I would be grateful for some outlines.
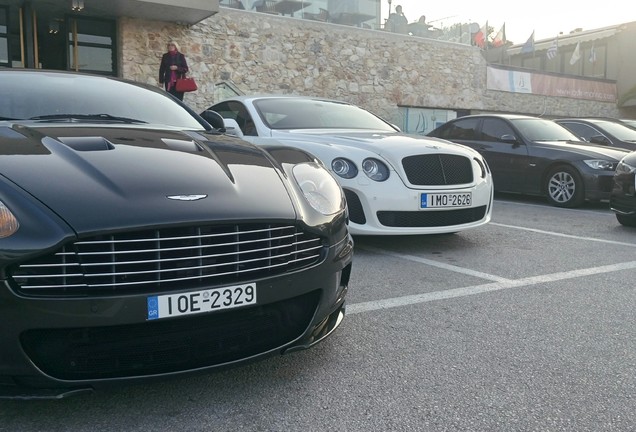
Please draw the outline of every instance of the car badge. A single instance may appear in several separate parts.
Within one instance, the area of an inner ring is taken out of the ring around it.
[[[205,195],[168,195],[167,198],[172,200],[187,201],[194,201],[202,199],[207,198],[208,195],[203,194]]]

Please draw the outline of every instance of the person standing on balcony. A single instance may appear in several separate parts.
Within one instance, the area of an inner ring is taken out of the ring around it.
[[[391,13],[386,23],[387,29],[390,31],[395,33],[408,34],[408,21],[403,13],[401,5],[397,5],[394,13]]]

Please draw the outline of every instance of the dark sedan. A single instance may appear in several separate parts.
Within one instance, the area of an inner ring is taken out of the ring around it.
[[[617,167],[614,178],[614,184],[610,199],[610,209],[614,212],[619,223],[626,226],[636,227],[636,152],[631,152],[623,157]]]
[[[458,118],[450,121],[432,131],[427,135],[453,141],[470,147],[481,153],[489,164],[493,175],[495,191],[545,196],[552,205],[563,207],[578,207],[586,200],[596,201],[609,199],[615,167],[626,151],[595,146],[580,140],[565,128],[552,121],[530,116],[498,114],[480,114]]]
[[[620,122],[616,120],[599,119],[591,118],[568,118],[553,120],[563,126],[582,139],[591,143],[600,145],[627,149],[631,151],[636,150],[636,129]]]
[[[344,194],[334,178],[311,154],[288,147],[259,148],[237,138],[218,133],[211,125],[163,90],[112,78],[59,72],[12,70],[0,70],[0,265],[3,287],[0,291],[0,398],[60,397],[118,383],[213,370],[313,346],[335,331],[343,318],[354,245],[348,231]]]

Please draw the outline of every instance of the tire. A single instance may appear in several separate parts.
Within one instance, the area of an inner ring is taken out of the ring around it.
[[[585,197],[584,185],[581,177],[577,170],[570,166],[566,165],[561,165],[553,168],[548,172],[545,183],[545,193],[548,200],[553,206],[569,208],[577,207],[584,203]]]
[[[617,212],[616,217],[619,223],[624,226],[631,227],[636,227],[636,215],[628,215],[618,214]]]

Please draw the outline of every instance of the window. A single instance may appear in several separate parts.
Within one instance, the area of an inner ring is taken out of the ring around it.
[[[74,70],[116,76],[115,50],[115,22],[110,20],[89,19],[83,18],[71,17],[68,19],[69,55],[69,69]]]
[[[485,119],[482,128],[482,140],[486,141],[503,142],[506,140],[501,139],[505,136],[511,137],[515,137],[513,129],[504,121],[500,119]]]
[[[584,124],[578,123],[569,123],[563,122],[562,125],[566,127],[576,135],[584,140],[589,141],[591,137],[596,135],[600,135],[602,134],[590,126]]]
[[[8,8],[0,7],[0,65],[5,66],[9,66],[9,54],[8,31]]]
[[[413,107],[399,107],[399,111],[403,120],[401,127],[402,132],[424,135],[447,122],[448,121],[457,118],[458,112],[454,110],[449,110]]]
[[[244,135],[249,136],[257,136],[257,132],[252,118],[243,104],[233,101],[229,101],[220,103],[214,106],[214,110],[224,118],[229,119],[234,119],[237,123]]]
[[[480,119],[461,119],[446,125],[440,132],[439,137],[449,140],[473,140],[477,139],[477,127]]]

